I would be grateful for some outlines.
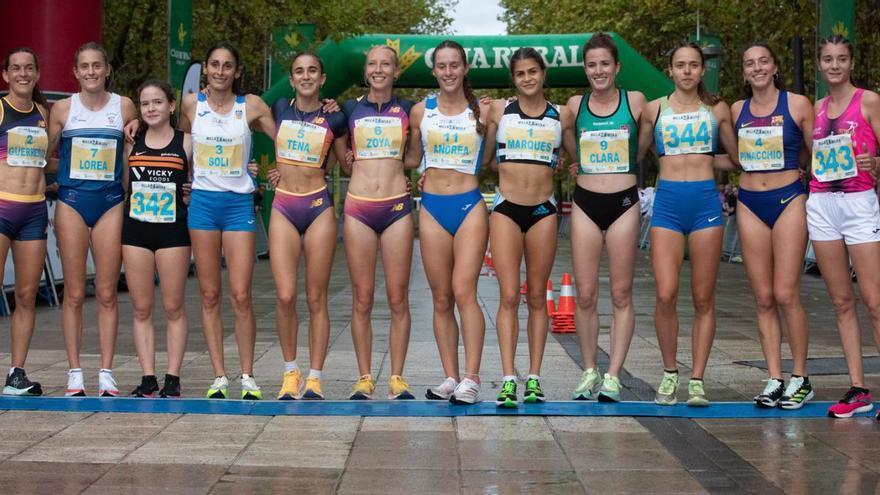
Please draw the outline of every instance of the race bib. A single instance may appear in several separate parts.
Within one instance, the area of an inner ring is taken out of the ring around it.
[[[326,128],[310,123],[299,121],[283,120],[276,138],[276,156],[288,160],[297,162],[312,167],[321,167],[323,160],[323,152],[327,130]]]
[[[194,162],[194,175],[202,177],[206,176],[239,177],[243,174],[242,145],[242,136],[208,136],[204,137],[193,135],[193,139],[195,143]]]
[[[839,134],[813,141],[812,175],[820,182],[828,182],[855,177],[859,174],[855,164],[855,153],[850,134]]]
[[[403,128],[401,119],[397,117],[364,117],[355,122],[354,136],[355,144],[355,159],[366,159],[387,158],[402,159]]]
[[[42,127],[22,126],[12,128],[7,131],[7,162],[10,166],[31,167],[44,168],[46,164],[45,156],[48,148],[48,139],[46,131]]]
[[[171,182],[160,183],[160,182],[133,181],[129,214],[130,218],[144,222],[155,223],[174,223],[176,219],[176,184]]]
[[[584,173],[591,174],[620,173],[628,173],[630,168],[629,145],[629,131],[625,129],[615,129],[613,130],[587,131],[582,132],[579,140],[581,167]]]
[[[425,160],[427,166],[437,166],[442,167],[446,166],[465,167],[473,166],[477,154],[476,145],[477,135],[473,126],[454,123],[444,123],[438,128],[432,128],[428,130],[426,141]]]
[[[690,112],[690,113],[662,115],[660,119],[663,143],[666,155],[672,156],[676,155],[709,153],[713,151],[712,147],[711,124],[709,116],[706,112]]]
[[[742,167],[746,172],[780,170],[784,168],[783,128],[779,126],[770,126],[768,127],[747,127],[738,129],[738,137],[739,159]]]
[[[514,161],[521,160],[530,160],[550,163],[554,162],[553,152],[556,136],[555,131],[539,126],[523,125],[508,125],[505,129],[504,141],[506,144],[504,150],[504,156],[506,160]]]
[[[106,181],[114,180],[115,174],[117,141],[115,139],[93,138],[74,137],[72,141],[70,171],[70,179]]]

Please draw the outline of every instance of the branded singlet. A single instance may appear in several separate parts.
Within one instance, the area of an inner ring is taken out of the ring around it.
[[[618,106],[612,114],[607,116],[598,116],[589,109],[589,99],[592,94],[585,94],[582,98],[576,121],[578,144],[579,174],[624,173],[636,174],[638,146],[638,124],[630,109],[627,90],[620,90]]]
[[[371,159],[388,159],[403,160],[409,129],[409,115],[412,105],[411,101],[392,96],[389,102],[378,104],[370,102],[363,96],[343,103],[343,111],[347,119],[352,149],[356,160]]]
[[[247,119],[245,98],[242,94],[236,97],[232,110],[227,115],[219,115],[210,108],[205,94],[198,93],[196,113],[192,126],[193,156],[193,189],[213,191],[227,191],[246,194],[254,191],[254,182],[246,170],[251,154],[251,133]]]
[[[877,155],[878,142],[872,128],[862,115],[861,104],[864,89],[856,89],[848,105],[837,118],[831,119],[828,115],[828,97],[821,103],[814,122],[813,135],[811,192],[858,192],[873,189],[875,183],[871,174],[857,168],[855,156],[866,152],[873,157]]]
[[[72,95],[70,107],[67,120],[62,131],[59,154],[60,158],[58,178],[59,185],[84,190],[98,191],[117,187],[121,184],[123,143],[123,118],[121,110],[121,99],[118,94],[110,93],[110,100],[101,110],[92,111],[83,106],[79,94]]]
[[[514,100],[507,103],[498,127],[496,138],[497,146],[497,159],[499,163],[511,161],[547,166],[555,169],[557,165],[559,148],[562,140],[562,129],[558,107],[548,102],[543,113],[537,117],[532,117],[525,114],[520,107],[519,100]]]
[[[166,223],[185,222],[187,209],[183,201],[183,184],[188,181],[188,161],[184,146],[184,131],[175,130],[174,136],[168,145],[161,149],[153,149],[146,146],[144,133],[137,137],[129,157],[128,195],[125,204],[126,215],[135,220],[151,223]]]
[[[343,135],[347,132],[347,122],[343,112],[325,113],[320,109],[313,112],[300,112],[295,105],[295,101],[283,98],[278,100],[272,109],[276,124],[275,151],[277,163],[315,168],[322,168],[326,167],[328,155],[334,139]]]
[[[436,168],[451,169],[465,174],[478,175],[480,168],[483,151],[483,138],[477,131],[477,123],[473,110],[469,107],[462,113],[452,116],[447,116],[440,113],[436,96],[429,96],[425,102],[425,112],[420,126],[425,168]]]
[[[697,111],[682,113],[676,113],[669,104],[668,97],[663,97],[660,101],[657,118],[654,127],[656,151],[659,157],[690,154],[706,154],[713,155],[717,150],[717,122],[711,108],[702,103]]]
[[[788,91],[779,91],[776,107],[770,115],[759,117],[752,115],[750,108],[751,98],[745,100],[735,126],[738,137],[739,160],[745,172],[769,172],[783,170],[795,170],[799,168],[798,156],[803,138],[803,133],[790,114],[788,100]]]

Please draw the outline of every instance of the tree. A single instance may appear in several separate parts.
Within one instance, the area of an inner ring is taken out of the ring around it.
[[[362,34],[368,32],[429,33],[434,34],[446,32],[451,22],[447,14],[455,0],[398,0],[394,2],[369,2],[364,0],[251,0],[244,2],[237,0],[193,0],[193,24],[192,43],[194,60],[202,60],[209,45],[226,39],[238,48],[243,64],[242,82],[245,91],[259,94],[263,90],[265,75],[265,61],[272,29],[277,26],[308,22],[316,24],[316,39]],[[167,0],[143,0],[136,2],[104,2],[104,38],[115,72],[111,85],[113,90],[131,96],[140,83],[149,76],[167,77],[166,47],[167,31]]]

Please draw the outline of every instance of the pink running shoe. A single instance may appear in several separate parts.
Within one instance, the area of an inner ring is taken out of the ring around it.
[[[828,416],[838,418],[848,418],[858,413],[864,413],[873,410],[872,398],[869,391],[863,388],[851,387],[841,400],[836,404],[832,405],[828,410]]]

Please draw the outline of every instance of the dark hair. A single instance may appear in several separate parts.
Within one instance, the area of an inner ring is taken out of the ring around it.
[[[535,61],[543,72],[546,70],[546,64],[539,52],[531,47],[520,47],[510,56],[509,70],[512,77],[514,74],[514,68],[517,61],[529,60],[530,59]]]
[[[318,63],[319,69],[322,74],[324,73],[324,69],[323,62],[319,56],[315,53],[311,51],[304,51],[296,54],[291,61],[290,66],[290,70],[291,76],[293,73],[293,67],[298,59],[304,56],[310,56],[314,58]]]
[[[74,62],[74,68],[78,63],[78,59],[81,53],[85,51],[92,50],[97,51],[101,54],[104,59],[105,64],[109,65],[109,57],[107,52],[105,48],[100,44],[96,42],[86,42],[78,47],[75,53]]]
[[[139,114],[140,112],[140,99],[142,91],[149,87],[155,87],[161,90],[165,95],[169,102],[173,103],[176,102],[176,98],[175,91],[167,81],[156,78],[148,78],[140,84],[136,91],[136,98],[138,103],[137,108]],[[140,123],[137,132],[138,135],[145,134],[148,126],[141,116]],[[170,119],[170,124],[172,128],[177,128],[177,118],[173,111],[172,111]]]
[[[847,48],[850,58],[854,58],[854,49],[852,44],[848,38],[838,34],[833,34],[819,40],[817,47],[817,61],[821,59],[821,52],[824,47],[829,44],[842,44]],[[855,81],[851,70],[850,75],[850,83],[855,85]]]
[[[463,80],[463,90],[469,106],[473,112],[476,122],[476,127],[477,133],[481,136],[485,136],[486,130],[486,126],[480,120],[480,105],[478,100],[474,94],[473,89],[466,75]],[[436,57],[436,53],[440,50],[445,48],[456,50],[459,54],[462,61],[466,66],[468,62],[466,53],[460,44],[452,40],[447,39],[438,44],[432,53],[432,67]]]
[[[590,39],[585,43],[582,49],[582,55],[583,63],[586,64],[586,56],[588,51],[595,49],[606,49],[610,52],[615,63],[619,63],[619,55],[617,47],[611,36],[603,32],[599,32],[592,35]]]
[[[693,42],[688,41],[686,42],[680,42],[673,47],[669,55],[669,66],[672,67],[672,63],[674,56],[680,49],[689,48],[696,50],[700,57],[701,66],[705,66],[705,57],[700,46]],[[700,100],[706,105],[713,106],[719,102],[720,98],[716,95],[711,94],[706,88],[704,83],[701,78],[697,88]]]
[[[771,58],[778,69],[778,59],[775,53],[766,41],[755,41],[748,45],[743,51],[743,55],[752,48],[757,47],[764,48],[769,53]],[[778,71],[773,76],[773,85],[779,90],[784,90],[784,85],[781,80]],[[751,98],[753,95],[753,91],[751,85],[746,81],[743,86],[743,92],[746,98]]]
[[[204,66],[207,66],[209,60],[214,51],[221,49],[229,51],[232,55],[235,61],[235,70],[242,68],[240,56],[238,51],[229,41],[220,41],[211,46],[206,53]],[[237,95],[243,94],[241,77],[237,78],[233,77],[232,88],[232,92]]]
[[[30,47],[18,47],[8,53],[3,63],[3,69],[8,72],[12,54],[13,55],[19,53],[26,53],[31,55],[34,61],[35,68],[39,73],[39,64],[38,57]],[[46,103],[46,99],[39,87],[39,85],[35,84],[32,93],[31,99],[35,102],[45,106]]]

